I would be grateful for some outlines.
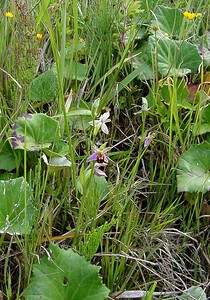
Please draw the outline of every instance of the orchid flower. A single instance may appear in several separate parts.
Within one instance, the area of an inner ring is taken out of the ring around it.
[[[144,142],[144,146],[145,148],[151,143],[152,139],[152,134],[150,131],[147,136],[145,138]],[[142,139],[142,136],[137,137],[140,139]]]
[[[151,132],[149,132],[145,139],[144,143],[144,147],[146,147],[150,144],[152,136],[151,138]]]
[[[107,149],[102,150],[98,149],[95,149],[93,154],[92,154],[88,157],[87,162],[96,161],[99,163],[107,163],[108,161],[108,157],[107,159],[106,152],[109,150]]]
[[[90,122],[88,123],[92,126],[95,126],[96,130],[96,131],[95,135],[101,127],[101,129],[105,134],[106,134],[110,133],[109,132],[108,128],[106,124],[106,123],[112,121],[109,118],[110,114],[111,113],[107,112],[103,114],[98,118],[100,119],[96,120]]]
[[[103,149],[97,149],[95,148],[93,153],[88,157],[87,162],[90,162],[95,161],[94,168],[95,175],[100,176],[102,176],[107,177],[106,173],[100,168],[106,168],[108,161],[108,157],[106,155],[107,150],[108,152],[108,148]]]

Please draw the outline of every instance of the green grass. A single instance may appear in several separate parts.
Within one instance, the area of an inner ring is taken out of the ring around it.
[[[192,123],[200,124],[200,109],[210,101],[201,95],[189,103],[179,103],[179,80],[177,76],[161,76],[158,71],[157,50],[153,57],[152,70],[155,75],[154,79],[144,80],[139,77],[138,69],[134,69],[132,63],[135,58],[138,43],[144,43],[149,34],[150,21],[153,16],[151,12],[159,4],[201,13],[202,17],[194,27],[189,23],[186,32],[181,28],[179,39],[187,38],[194,43],[209,27],[209,8],[207,2],[187,1],[186,7],[183,1],[143,1],[140,11],[135,1],[93,0],[90,6],[84,0],[76,1],[32,1],[22,6],[13,0],[1,2],[0,41],[0,132],[1,144],[10,139],[10,130],[21,113],[36,113],[43,112],[59,121],[63,138],[68,146],[68,158],[72,163],[71,168],[66,168],[53,172],[44,163],[42,157],[43,152],[29,152],[25,150],[11,150],[15,159],[16,167],[10,171],[0,170],[0,180],[23,176],[33,190],[33,200],[37,210],[37,216],[30,234],[21,236],[2,233],[0,237],[0,289],[5,299],[21,299],[21,294],[27,289],[32,273],[33,264],[38,262],[50,242],[57,243],[64,248],[71,248],[95,264],[100,265],[103,281],[112,292],[128,290],[138,290],[151,291],[145,299],[152,299],[153,292],[180,292],[194,285],[200,285],[210,295],[208,282],[210,249],[209,240],[209,213],[203,212],[203,205],[208,199],[208,194],[199,194],[177,193],[176,173],[179,156],[193,144],[201,142],[206,138],[192,135]],[[56,68],[58,83],[58,96],[44,104],[30,102],[30,89],[32,81],[40,74],[52,67]],[[104,143],[111,149],[107,153],[109,160],[106,170],[107,176],[105,180],[95,179],[93,163],[87,163],[87,159],[92,153],[92,148],[95,144],[98,148]],[[89,121],[97,118],[106,111],[110,111],[109,134],[105,135],[101,130],[95,135],[93,126],[89,126]],[[69,118],[69,110],[74,111],[81,109],[90,109],[91,116],[75,117]],[[79,66],[73,67],[75,61],[86,65],[86,80],[78,80]],[[66,51],[67,47],[74,47],[68,58],[69,68],[76,78],[66,76]],[[142,98],[148,95],[149,110],[141,112]],[[200,77],[201,83],[206,69],[202,67],[189,80]],[[152,142],[145,149],[144,140],[150,131],[152,135]],[[171,100],[163,105],[163,85]],[[146,35],[142,40],[137,38],[140,28],[145,28]],[[13,12],[13,18],[6,17],[5,12]],[[39,41],[36,37],[37,33],[43,34]],[[85,47],[79,47],[85,41]]]

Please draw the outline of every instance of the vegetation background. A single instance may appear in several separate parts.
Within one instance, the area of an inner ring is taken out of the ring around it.
[[[59,299],[51,295],[51,298],[36,298],[26,294],[33,282],[34,264],[38,264],[44,255],[50,255],[49,245],[56,244],[62,250],[72,250],[96,266],[100,266],[100,275],[106,287],[110,290],[109,299],[116,299],[116,292],[131,291],[151,291],[143,297],[161,299],[170,292],[170,299],[174,299],[183,292],[193,286],[202,288],[203,294],[195,299],[210,296],[210,249],[209,228],[210,224],[209,183],[210,154],[209,149],[210,114],[209,109],[209,60],[210,54],[209,1],[125,0],[73,0],[1,1],[0,38],[0,199],[0,281],[1,299]],[[180,158],[189,166],[199,165],[204,181],[189,169],[183,173],[183,163]],[[88,299],[106,299],[104,295]],[[15,214],[16,203],[21,209]],[[205,143],[204,147],[191,149]]]

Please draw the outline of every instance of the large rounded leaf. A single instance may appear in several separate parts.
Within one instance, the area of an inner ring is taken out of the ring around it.
[[[158,41],[158,46],[156,50],[156,41],[154,36],[150,36],[149,41],[150,48],[152,53],[156,51],[158,52],[158,70],[160,74],[164,76],[168,75],[173,76],[175,75],[183,77],[185,75],[197,71],[198,68],[202,60],[200,55],[199,55],[197,47],[185,41],[179,41],[171,40],[168,38],[164,37]]]
[[[178,37],[180,33],[180,29],[182,25],[183,21],[183,14],[179,9],[175,8],[171,8],[163,6],[158,6],[155,12],[155,18],[152,22],[153,25],[157,25],[162,33],[163,34],[167,33],[169,36],[174,37]]]
[[[34,217],[36,210],[32,204],[31,194],[32,192],[28,184],[23,177],[14,179],[2,181],[0,181],[0,231],[1,233],[16,234],[23,234],[30,233],[31,229],[33,225]]]
[[[82,257],[72,251],[71,249],[67,250],[61,249],[56,245],[52,244],[46,254],[42,258],[40,264],[35,264],[33,267],[33,273],[29,287],[23,295],[25,299],[32,300],[36,300],[40,299],[45,300],[58,300],[62,299],[75,300],[105,300],[109,293],[109,291],[103,283],[102,285],[101,279],[98,274],[100,267],[92,265]]]
[[[30,96],[30,100],[33,102],[39,102],[46,103],[50,101],[58,95],[58,82],[56,74],[51,70],[48,70],[40,75],[35,79],[33,81],[31,85]]]
[[[199,300],[207,300],[206,294],[204,290],[201,287],[197,286],[192,286],[192,287],[185,291],[179,298],[179,300],[192,300],[190,299]]]
[[[0,169],[4,170],[9,171],[13,170],[16,166],[16,162],[15,157],[13,152],[15,151],[11,148],[9,141],[1,141],[0,144]]]
[[[68,79],[82,81],[86,79],[87,77],[87,70],[86,65],[75,61],[71,61],[70,59],[66,59],[65,61],[64,72],[64,76]]]
[[[11,138],[12,144],[15,149],[25,149],[29,151],[39,151],[40,149],[49,148],[53,142],[60,140],[60,130],[59,123],[50,117],[44,114],[40,113],[41,114],[25,114],[19,117],[16,123],[13,127]]]
[[[158,46],[158,71],[164,76],[168,75],[172,75],[183,76],[192,72],[195,72],[198,68],[201,62],[201,58],[199,54],[196,46],[189,43],[185,41],[184,42],[180,41],[176,41],[164,38],[159,41]],[[154,38],[150,38],[153,40],[153,44],[154,42]]]
[[[191,146],[190,149],[181,155],[179,161],[177,178],[178,192],[184,192],[182,191],[191,192],[202,192],[204,193],[210,190],[210,145],[206,143],[203,144]]]
[[[42,157],[44,161],[49,168],[50,173],[51,172],[55,172],[62,169],[71,167],[71,162],[64,156],[54,156],[49,159],[49,162],[47,157],[44,152],[42,156]]]

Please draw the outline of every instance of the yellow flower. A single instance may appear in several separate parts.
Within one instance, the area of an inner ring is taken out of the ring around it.
[[[185,17],[189,20],[191,20],[196,17],[196,13],[191,13],[187,11],[186,11],[183,13]]]
[[[200,19],[201,17],[202,19],[202,14],[201,13],[197,13],[196,17]]]
[[[5,16],[9,18],[13,18],[13,16],[14,16],[12,12],[7,12],[6,11]]]
[[[37,40],[41,40],[42,38],[42,34],[38,33],[36,35]]]

